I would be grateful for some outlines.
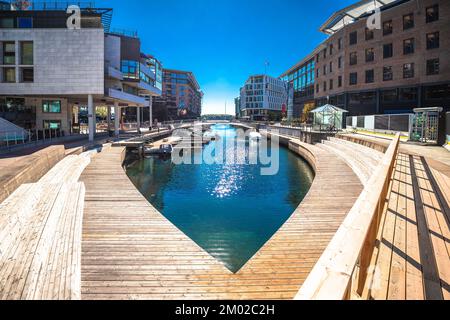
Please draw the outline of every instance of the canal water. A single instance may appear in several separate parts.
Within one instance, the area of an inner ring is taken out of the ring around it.
[[[218,260],[222,261],[229,270],[236,272],[262,247],[290,216],[306,195],[313,181],[314,174],[310,166],[302,159],[284,147],[272,147],[268,144],[266,153],[279,152],[279,170],[277,174],[268,176],[261,175],[262,164],[199,164],[195,165],[185,164],[174,165],[170,159],[166,160],[155,157],[148,158],[134,162],[127,169],[128,176],[141,193],[168,219],[199,245]],[[213,143],[223,143],[236,138],[236,128],[226,125],[216,125],[211,129],[222,138]],[[254,142],[246,142],[246,150],[226,149],[224,153],[228,157],[232,153],[245,153],[233,155],[239,158],[248,153],[249,144]]]

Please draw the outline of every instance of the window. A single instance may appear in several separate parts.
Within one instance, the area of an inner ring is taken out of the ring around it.
[[[349,33],[349,43],[350,45],[354,45],[357,44],[357,31],[356,31]]]
[[[439,48],[439,32],[433,32],[435,33],[430,33],[426,35],[427,49],[432,49]]]
[[[342,38],[339,38],[338,41],[338,50],[341,50],[342,48]]]
[[[384,67],[383,68],[383,81],[389,81],[393,80],[393,70],[392,66],[386,66]]]
[[[324,49],[323,52],[323,54],[324,60],[327,56],[327,49]]]
[[[6,65],[13,65],[16,63],[15,60],[15,42],[3,42],[3,64]]]
[[[323,91],[326,91],[327,89],[327,82],[323,82]]]
[[[34,82],[34,72],[33,68],[21,68],[21,82],[26,82],[24,83],[30,82]]]
[[[414,76],[414,63],[408,63],[403,65],[403,78],[407,79],[408,78],[413,78]]]
[[[3,71],[3,82],[10,83],[15,83],[16,81],[16,76],[15,72],[16,72],[15,68],[4,68]]]
[[[349,78],[349,84],[352,85],[356,85],[357,83],[357,73],[350,73]]]
[[[366,62],[370,62],[374,61],[374,49],[372,48],[368,48],[370,49],[366,49],[365,54],[365,56]]]
[[[320,57],[318,53],[316,56],[316,63],[319,63],[320,59]]]
[[[381,100],[384,102],[392,102],[397,101],[397,96],[398,98],[397,92],[398,91],[394,89],[392,90],[386,90],[381,92]]]
[[[392,20],[388,21],[387,21],[383,23],[383,35],[389,35],[393,33],[393,25]]]
[[[32,28],[33,26],[33,19],[30,17],[21,17],[17,18],[17,24],[18,28]]]
[[[127,78],[134,79],[138,80],[140,71],[139,64],[137,61],[126,60],[122,60],[121,65],[121,71],[124,75]],[[176,78],[172,78],[172,82],[176,82]]]
[[[427,76],[428,75],[435,75],[439,74],[439,70],[440,64],[439,59],[430,59],[432,60],[427,60],[426,67]]]
[[[338,87],[342,87],[342,76],[338,76]]]
[[[393,55],[393,45],[392,43],[390,44],[385,44],[383,47],[383,57],[384,59],[391,58]]]
[[[329,84],[329,89],[332,90],[333,90],[334,82],[333,84],[333,79],[330,79]]]
[[[374,70],[372,69],[370,70],[366,70],[365,74],[366,78],[366,83],[373,83],[374,81]]]
[[[43,101],[42,102],[42,112],[45,113],[61,113],[61,101],[57,100],[49,101],[50,100],[45,100]]]
[[[416,101],[417,99],[417,88],[402,88],[400,89],[399,90],[399,100],[402,101]]]
[[[340,69],[342,66],[342,57],[339,57],[338,60],[338,68]]]
[[[49,130],[49,129],[53,130],[57,130],[61,129],[61,121],[59,120],[44,120],[43,123],[43,127],[45,130]]]
[[[320,70],[318,69],[316,70],[317,74],[318,75],[316,75],[318,79],[320,75]]]
[[[330,61],[329,70],[330,73],[333,72],[333,65],[332,61]]]
[[[365,40],[368,41],[374,39],[374,31],[368,28],[366,28],[365,31]]]
[[[20,42],[21,64],[22,65],[33,65],[33,42]]]
[[[14,19],[12,18],[0,18],[0,28],[14,28]]]
[[[333,44],[330,44],[329,49],[330,52],[329,53],[331,56],[333,53]]]
[[[426,8],[426,23],[430,23],[439,20],[439,5],[435,5]]]
[[[316,93],[319,93],[320,87],[319,89],[319,84],[317,84],[316,87]]]
[[[412,39],[408,39],[404,40],[403,45],[403,51],[404,55],[413,54],[415,50],[415,42],[414,38],[410,38]]]
[[[323,75],[326,75],[327,71],[327,67],[325,64],[323,67]]]
[[[356,65],[357,63],[357,52],[354,52],[350,53],[350,60],[349,64],[352,65]]]
[[[413,28],[414,26],[414,14],[412,13],[408,14],[403,16],[403,30],[407,30]]]

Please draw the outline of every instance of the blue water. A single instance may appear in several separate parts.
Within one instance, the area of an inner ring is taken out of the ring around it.
[[[137,161],[127,168],[127,174],[138,189],[160,212],[206,251],[222,262],[233,272],[237,272],[270,238],[285,222],[304,198],[312,183],[313,171],[305,161],[290,151],[282,147],[273,149],[269,147],[268,153],[279,152],[280,165],[279,172],[272,176],[261,176],[260,171],[262,165],[241,164],[187,165],[175,165],[169,160],[150,158]],[[228,125],[217,125],[212,128],[222,139],[216,143],[222,143],[228,139],[236,139],[236,129]],[[237,150],[232,148],[225,152],[228,156]],[[245,154],[237,154],[239,158]]]

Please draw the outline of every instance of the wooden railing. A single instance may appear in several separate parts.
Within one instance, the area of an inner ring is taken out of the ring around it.
[[[387,150],[381,162],[373,174],[365,188],[326,249],[302,286],[295,299],[300,300],[339,300],[355,298],[361,298],[366,282],[371,258],[375,247],[377,234],[381,221],[381,217],[387,206],[386,198],[388,194],[392,175],[395,166],[400,140],[400,134],[397,135]]]

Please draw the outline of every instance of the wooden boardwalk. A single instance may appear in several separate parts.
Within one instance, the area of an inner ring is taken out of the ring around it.
[[[397,157],[396,167],[391,184],[391,190],[388,196],[388,206],[382,217],[381,226],[378,234],[376,248],[372,258],[372,272],[367,282],[365,296],[370,299],[417,300],[427,299],[432,300],[450,299],[450,212],[449,208],[450,198],[450,178],[429,166],[423,157],[401,153]]]
[[[345,162],[326,150],[292,141],[290,148],[296,152],[301,153],[313,163],[316,170],[316,178],[306,198],[285,224],[238,273],[233,274],[220,262],[209,255],[159,213],[138,191],[127,177],[121,165],[121,159],[124,148],[106,148],[94,158],[81,177],[86,187],[85,210],[83,224],[82,257],[82,299],[293,299],[298,290],[362,190],[361,182]]]

